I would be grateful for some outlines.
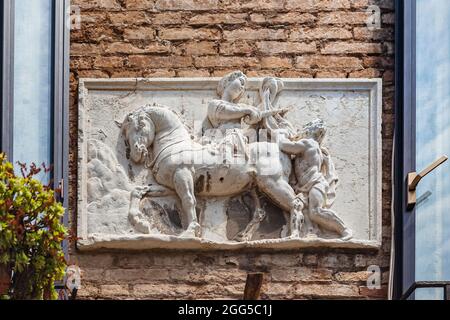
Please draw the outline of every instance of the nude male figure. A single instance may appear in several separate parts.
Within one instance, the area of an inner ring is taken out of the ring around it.
[[[303,138],[298,141],[291,141],[286,139],[280,140],[280,150],[286,153],[296,156],[294,168],[297,180],[296,190],[298,197],[302,204],[303,210],[308,209],[309,219],[314,223],[325,229],[338,233],[342,240],[348,240],[352,238],[352,232],[344,223],[341,219],[330,207],[335,195],[334,191],[334,187],[337,182],[337,176],[334,171],[334,166],[330,158],[327,150],[321,146],[323,140],[326,132],[325,126],[322,120],[316,120],[309,123],[304,127]]]

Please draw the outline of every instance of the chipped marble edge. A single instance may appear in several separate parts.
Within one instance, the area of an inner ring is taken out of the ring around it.
[[[237,250],[244,249],[293,250],[305,248],[319,248],[362,249],[380,249],[381,242],[373,240],[362,240],[354,239],[347,241],[336,239],[276,239],[258,240],[246,242],[218,242],[197,238],[181,238],[176,236],[166,235],[126,235],[122,236],[98,234],[92,234],[86,239],[79,239],[77,243],[77,249],[84,251],[103,249],[122,249],[133,250],[158,249],[185,250]]]

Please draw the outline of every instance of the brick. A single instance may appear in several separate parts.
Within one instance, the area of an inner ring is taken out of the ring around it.
[[[197,42],[191,42],[184,44],[179,48],[184,51],[186,55],[207,55],[216,54],[218,50],[216,47],[216,43],[215,42],[205,41],[201,41]]]
[[[211,40],[220,38],[220,31],[215,29],[202,29],[180,28],[165,28],[160,30],[159,35],[160,39],[171,40],[183,40],[202,39],[206,39]]]
[[[370,68],[362,70],[351,72],[349,75],[349,77],[354,78],[376,78],[380,77],[380,71],[376,69]]]
[[[350,9],[351,5],[349,0],[286,0],[285,9],[290,10],[294,9],[304,11],[314,11],[318,10],[323,11],[343,9]]]
[[[137,55],[129,57],[129,64],[131,67],[146,68],[156,67],[160,68],[187,67],[192,66],[193,62],[192,57],[168,56],[152,56]]]
[[[331,282],[332,278],[332,271],[328,269],[318,269],[306,267],[291,267],[284,269],[279,268],[271,270],[271,277],[272,281],[281,282],[312,282],[310,281],[319,282]]]
[[[161,254],[159,255],[155,255],[154,258],[154,265],[157,266],[165,266],[170,265],[174,267],[177,266],[185,266],[185,267],[190,264],[190,258],[191,258],[189,254],[180,255],[172,254]]]
[[[237,41],[235,42],[221,42],[220,45],[220,54],[225,55],[248,55],[252,54],[255,50],[255,48],[250,42],[244,41]]]
[[[214,68],[214,70],[212,72],[212,76],[215,77],[222,77],[227,74],[231,73],[232,72],[237,70],[234,68]]]
[[[365,296],[370,298],[387,299],[388,297],[388,287],[386,286],[381,286],[381,289],[370,289],[366,286],[363,286],[359,287],[359,292],[361,296]]]
[[[158,77],[159,78],[163,77],[168,78],[175,77],[176,75],[175,71],[171,70],[163,69],[147,69],[143,71],[143,77],[156,78]]]
[[[125,0],[125,8],[131,10],[153,10],[154,8],[154,0]]]
[[[248,77],[258,77],[260,78],[274,76],[278,76],[278,72],[276,70],[268,69],[252,69],[245,72]]]
[[[155,14],[151,16],[152,24],[157,25],[171,25],[180,24],[184,21],[184,17],[183,13],[179,12],[163,12],[165,13],[161,13]]]
[[[353,260],[350,256],[343,254],[329,253],[331,254],[324,255],[319,258],[318,265],[322,267],[330,268],[337,267],[343,268],[348,267],[353,267]]]
[[[219,0],[156,0],[156,8],[161,11],[166,10],[172,10],[176,11],[178,10],[193,11],[203,11],[214,10],[218,8]]]
[[[264,284],[262,288],[261,292],[270,299],[278,298],[289,299],[293,299],[294,297],[293,293],[295,286],[289,284],[283,283],[275,283],[271,282],[266,285]]]
[[[259,13],[255,13],[250,15],[250,20],[255,23],[262,24],[273,24],[277,25],[286,24],[299,24],[312,23],[316,21],[316,17],[310,13],[288,12],[290,13],[279,14],[275,16],[267,16],[263,14]]]
[[[375,5],[381,9],[385,9],[392,10],[394,9],[394,1],[390,0],[350,0],[351,6],[352,8],[365,9],[372,5]]]
[[[332,70],[334,71],[320,71],[316,72],[315,77],[316,78],[346,78],[347,76],[347,72]]]
[[[275,266],[286,267],[290,267],[299,266],[303,258],[303,254],[301,253],[293,254],[289,254],[275,253],[269,256],[270,260],[270,265]],[[263,260],[258,262],[265,267],[269,264]]]
[[[360,59],[353,57],[346,57],[324,56],[308,56],[304,55],[296,58],[296,68],[305,69],[309,69],[314,68],[323,70],[334,69],[345,69],[356,70],[363,69],[362,61]]]
[[[265,57],[261,58],[261,68],[266,69],[272,69],[287,68],[292,67],[292,63],[290,58],[270,57]]]
[[[127,78],[142,77],[142,70],[124,70],[121,69],[117,70],[112,70],[110,76],[112,78]]]
[[[116,25],[120,26],[125,25],[138,25],[148,23],[150,22],[150,19],[146,16],[144,12],[136,11],[126,11],[128,12],[113,13],[109,14],[109,18],[111,22],[112,25]]]
[[[244,57],[222,57],[206,56],[204,57],[195,58],[195,66],[200,68],[215,67],[255,67],[259,66],[259,61],[257,58],[249,57],[250,58]]]
[[[189,20],[189,24],[194,25],[201,25],[230,24],[234,25],[241,24],[245,23],[246,21],[247,14],[229,14],[226,13],[222,14],[202,14],[194,16]]]
[[[87,284],[82,283],[80,288],[77,293],[77,299],[83,299],[87,298],[90,299],[94,299],[98,297],[99,295],[99,288],[93,285]]]
[[[107,12],[83,12],[81,23],[84,25],[91,25],[104,23],[108,20],[108,16]]]
[[[258,24],[267,23],[271,21],[272,20],[264,15],[265,14],[259,13],[254,13],[250,15],[250,21],[254,23],[260,23]]]
[[[145,50],[135,46],[133,44],[122,42],[113,42],[115,43],[111,43],[107,44],[104,50],[105,53],[117,53],[132,54],[145,53]]]
[[[393,82],[395,79],[395,73],[391,70],[387,70],[389,71],[385,71],[382,76],[383,80],[385,83],[389,82]],[[387,236],[385,237],[391,237],[389,236],[391,235]]]
[[[369,29],[366,27],[358,27],[353,29],[354,39],[359,40],[393,40],[394,38],[394,31],[391,29],[377,29],[373,30]]]
[[[110,77],[108,73],[104,71],[98,70],[79,70],[78,75],[81,78],[108,78]]]
[[[363,65],[364,67],[385,68],[393,68],[395,64],[394,65],[395,62],[393,58],[381,56],[368,56],[370,57],[365,57],[363,60]]]
[[[128,285],[101,285],[100,288],[100,293],[102,297],[113,297],[115,298],[119,296],[129,296],[130,294],[129,290]]]
[[[81,30],[74,30],[71,34],[71,41],[80,42],[98,42],[102,40],[117,39],[121,39],[120,35],[113,30],[113,29],[108,26],[102,26],[104,25],[98,26],[84,25],[82,24]]]
[[[322,49],[322,54],[352,54],[356,53],[367,54],[382,53],[382,49],[381,44],[377,43],[362,43],[358,42],[354,43],[350,42],[333,42],[326,45],[324,49]]]
[[[162,298],[160,297],[168,298],[173,297],[182,298],[186,298],[191,295],[195,292],[196,287],[187,285],[177,284],[137,284],[133,286],[133,295],[138,298],[148,298],[146,299],[155,298]]]
[[[170,271],[170,278],[176,281],[180,281],[188,283],[206,284],[211,283],[219,283],[223,284],[236,283],[245,283],[246,277],[246,272],[233,269],[207,269],[203,268],[202,270],[194,270],[178,269],[174,269]]]
[[[114,269],[106,270],[105,275],[105,282],[130,282],[138,280],[142,281],[146,281],[163,280],[167,279],[169,274],[167,269],[157,269],[153,268],[151,269],[147,268],[145,269]]]
[[[124,34],[124,38],[130,40],[151,40],[155,39],[155,31],[153,28],[149,27],[138,27],[140,28],[126,29],[125,28]]]
[[[80,9],[88,10],[95,9],[99,9],[112,11],[117,10],[121,10],[121,6],[119,2],[116,0],[93,0],[89,1],[81,0],[72,0],[71,5],[80,7]]]
[[[297,54],[312,53],[316,52],[317,46],[315,42],[308,43],[300,42],[287,42],[267,41],[257,42],[257,47],[260,52],[270,55],[275,54],[286,54],[293,53]]]
[[[228,9],[235,10],[238,8],[242,10],[263,11],[267,11],[280,10],[284,9],[284,0],[224,0],[222,4],[223,9]]]
[[[118,68],[123,67],[124,63],[124,59],[121,57],[117,57],[113,56],[111,57],[97,57],[94,62],[94,67],[99,68]]]
[[[359,271],[357,272],[339,272],[334,275],[334,277],[337,281],[342,282],[367,282],[367,281],[369,277],[373,273],[366,271]]]
[[[231,31],[224,31],[224,38],[227,40],[280,40],[288,38],[284,29],[258,29],[242,28],[244,29],[239,29]]]
[[[99,55],[102,51],[102,47],[96,44],[80,43],[72,43],[70,47],[70,55],[73,56],[80,56]]]
[[[172,46],[168,43],[152,42],[145,46],[143,50],[144,50],[145,53],[168,53],[172,52]]]
[[[180,77],[209,77],[210,75],[209,71],[206,69],[188,69],[186,70],[180,70],[177,72],[177,76]]]
[[[292,41],[300,41],[320,39],[351,39],[353,36],[352,32],[344,28],[330,28],[322,27],[320,28],[302,28],[296,29],[291,31],[289,38]]]
[[[312,74],[303,70],[287,69],[288,70],[284,70],[279,73],[279,76],[285,78],[312,78]]]
[[[336,299],[337,298],[355,298],[360,296],[358,287],[353,285],[335,284],[297,284],[293,289],[293,294],[296,298],[303,297],[312,297],[314,298],[319,297],[323,299],[330,298]]]
[[[104,276],[105,270],[101,268],[83,268],[81,271],[81,279],[83,283],[85,281],[90,282],[101,282],[104,280]]]
[[[382,23],[384,24],[393,25],[395,22],[395,14],[393,13],[389,13],[385,14],[382,14]]]
[[[383,45],[384,50],[387,56],[388,55],[393,56],[395,52],[395,46],[393,42],[384,42]]]
[[[319,14],[319,18],[318,23],[320,25],[331,24],[344,25],[355,25],[362,24],[366,25],[368,20],[369,16],[366,12],[332,12],[328,13],[323,13]]]

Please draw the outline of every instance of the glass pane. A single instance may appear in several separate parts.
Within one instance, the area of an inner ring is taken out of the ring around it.
[[[52,0],[15,0],[14,46],[14,113],[13,150],[14,162],[19,161],[29,164],[34,162],[38,165],[42,163],[51,164],[52,160],[51,154],[52,147],[51,143],[52,127],[52,91],[51,87],[52,71]]]
[[[443,300],[444,298],[444,290],[441,288],[420,288],[415,291],[415,294],[414,299],[417,300]]]
[[[450,0],[417,0],[417,22],[416,50],[417,54],[416,77],[417,96],[416,123],[416,153],[417,169],[421,170],[443,155],[450,155],[450,32]],[[450,162],[448,162],[420,182],[418,190],[418,204],[416,208],[416,280],[450,280]],[[422,290],[419,298],[442,298],[442,293],[438,290]]]

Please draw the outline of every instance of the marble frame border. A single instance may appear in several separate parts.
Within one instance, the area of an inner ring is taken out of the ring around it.
[[[370,96],[369,132],[370,130],[369,147],[370,152],[369,161],[370,180],[369,185],[370,208],[369,217],[369,239],[344,241],[337,239],[303,239],[287,240],[281,239],[252,241],[247,243],[221,243],[198,239],[183,239],[173,236],[163,235],[159,236],[146,235],[115,236],[100,234],[88,234],[87,229],[86,197],[87,187],[82,183],[85,179],[86,142],[84,129],[86,125],[87,118],[85,112],[89,91],[117,91],[182,90],[215,90],[220,78],[128,78],[124,79],[79,79],[78,153],[77,200],[77,248],[81,250],[114,249],[140,250],[153,249],[198,250],[215,250],[262,249],[293,250],[303,248],[315,248],[319,247],[365,249],[380,249],[382,241],[382,137],[381,133],[382,113],[382,79],[318,79],[296,78],[282,78],[285,85],[284,90],[305,90],[368,91]],[[248,78],[247,90],[257,89],[263,78]]]

